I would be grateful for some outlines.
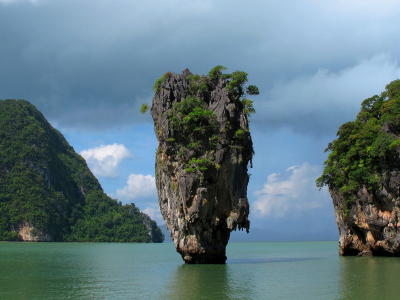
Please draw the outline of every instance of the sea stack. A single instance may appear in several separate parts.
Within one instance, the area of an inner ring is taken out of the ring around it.
[[[243,83],[247,81],[247,74],[239,71],[224,76],[221,72],[223,67],[217,66],[206,76],[193,75],[187,68],[180,74],[167,73],[157,81],[154,87],[155,93],[151,109],[158,145],[155,168],[156,180],[160,210],[178,252],[186,263],[225,263],[226,259],[225,250],[232,230],[240,229],[249,231],[249,205],[247,197],[247,187],[249,180],[248,167],[254,153],[248,125],[249,110],[242,98],[244,92]],[[258,89],[254,86],[247,94],[258,94]],[[245,78],[238,78],[241,73]]]
[[[380,96],[376,95],[363,101],[361,105],[361,110],[354,122],[349,122],[342,125],[337,133],[338,138],[328,145],[326,151],[330,151],[324,172],[317,182],[318,186],[328,185],[333,201],[333,205],[340,236],[339,243],[339,255],[375,256],[400,256],[400,133],[400,80],[395,80],[386,86],[386,89]]]

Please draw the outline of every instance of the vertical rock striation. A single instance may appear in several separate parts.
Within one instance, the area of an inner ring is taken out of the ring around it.
[[[400,180],[400,174],[399,170],[387,171],[385,177],[385,183],[383,188],[379,193],[375,194],[368,191],[366,186],[359,191],[356,198],[347,215],[343,209],[346,205],[343,196],[336,190],[330,190],[334,206],[336,219],[340,235],[339,244],[339,252],[341,255],[378,256],[400,256],[400,200],[399,196]]]
[[[247,185],[249,180],[248,165],[252,158],[253,152],[252,141],[249,133],[247,116],[240,101],[233,99],[227,88],[228,81],[222,76],[211,78],[207,76],[195,76],[187,69],[181,74],[166,73],[152,102],[151,113],[153,118],[158,144],[155,169],[159,203],[161,212],[176,248],[186,263],[225,263],[226,259],[225,250],[232,230],[243,229],[249,230],[249,205],[247,197]]]

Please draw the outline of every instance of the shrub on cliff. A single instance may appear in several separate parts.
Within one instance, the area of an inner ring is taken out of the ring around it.
[[[159,92],[161,88],[161,86],[166,79],[171,78],[172,74],[171,72],[168,72],[164,74],[161,78],[157,79],[154,85],[153,86],[153,91],[155,92]]]
[[[217,132],[218,125],[215,114],[207,108],[204,102],[194,96],[190,96],[180,102],[173,104],[171,110],[167,113],[167,117],[172,130],[170,132],[170,138],[167,139],[168,142],[173,142],[179,153],[183,154],[191,149],[198,153],[215,151],[216,143],[219,139]],[[186,165],[185,172],[190,173],[197,171],[203,172],[213,165],[212,158],[210,157],[204,157],[201,159],[197,159],[193,156]]]
[[[338,189],[349,204],[355,199],[357,191],[364,185],[372,192],[376,192],[382,188],[382,173],[389,167],[388,162],[392,161],[399,155],[396,151],[400,145],[400,141],[383,130],[384,125],[393,127],[396,131],[400,131],[400,80],[395,80],[386,86],[385,91],[380,96],[376,95],[361,102],[361,109],[355,121],[345,123],[339,129],[337,133],[338,138],[329,144],[325,152],[329,151],[328,159],[324,163],[325,167],[323,173],[316,181],[318,188],[327,185],[331,189]]]
[[[187,76],[186,79],[189,84],[189,91],[191,95],[199,97],[204,96],[205,92],[210,90],[211,81],[218,81],[222,76],[227,82],[227,88],[231,97],[242,105],[248,118],[254,113],[256,112],[253,106],[254,101],[244,98],[248,95],[258,95],[259,91],[258,87],[254,85],[244,86],[248,81],[246,72],[240,71],[235,71],[231,73],[223,74],[223,71],[227,70],[227,68],[218,64],[209,72],[207,76],[191,75]],[[161,78],[157,79],[153,87],[153,91],[156,93],[160,92],[162,84],[173,75],[171,72],[166,72]],[[140,110],[142,114],[149,110],[149,103],[143,103]]]

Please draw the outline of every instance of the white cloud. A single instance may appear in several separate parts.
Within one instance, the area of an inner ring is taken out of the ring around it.
[[[287,179],[283,179],[281,173],[274,173],[269,175],[263,189],[254,193],[257,199],[252,206],[256,214],[261,215],[273,215],[277,217],[283,217],[285,213],[291,210],[302,211],[309,210],[327,205],[330,201],[330,196],[327,188],[325,186],[320,192],[314,181],[322,174],[322,167],[305,162],[303,165],[290,167],[286,170],[286,174]]]
[[[133,157],[129,150],[122,144],[115,143],[111,145],[102,145],[98,147],[85,150],[80,152],[81,156],[85,158],[91,170],[96,176],[109,177],[114,177],[118,176],[118,166],[122,160]]]
[[[122,189],[118,189],[116,193],[118,197],[124,200],[132,200],[141,197],[145,198],[157,195],[156,194],[155,178],[150,175],[134,174],[130,174],[127,181],[127,186],[123,187]]]

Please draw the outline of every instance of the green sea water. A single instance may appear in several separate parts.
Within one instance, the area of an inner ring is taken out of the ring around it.
[[[227,250],[227,265],[185,265],[179,254],[175,252],[173,243],[159,244],[56,243],[34,243],[0,242],[0,299],[245,299],[400,299],[400,259],[383,257],[338,257],[337,242],[295,242],[229,243]]]

